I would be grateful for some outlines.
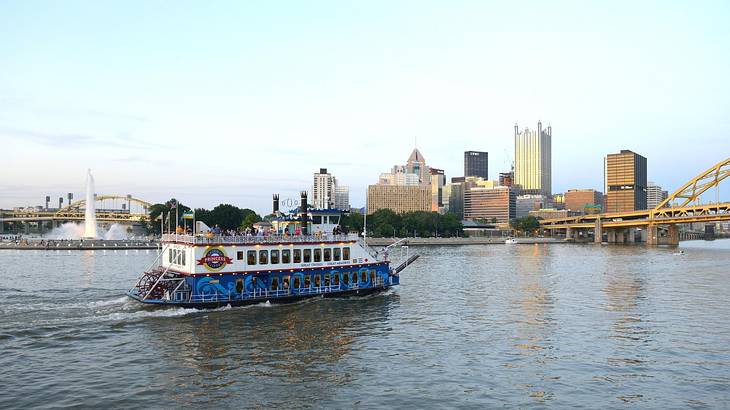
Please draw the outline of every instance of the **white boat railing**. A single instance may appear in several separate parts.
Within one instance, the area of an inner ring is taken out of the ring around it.
[[[297,243],[326,242],[350,242],[358,240],[358,234],[341,234],[337,235],[333,234],[299,235],[279,235],[257,236],[230,236],[216,235],[212,236],[200,235],[196,236],[184,234],[162,234],[162,242],[171,242],[195,245],[222,244],[260,244]]]

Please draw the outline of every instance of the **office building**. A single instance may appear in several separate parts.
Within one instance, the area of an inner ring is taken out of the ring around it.
[[[575,211],[586,213],[595,213],[596,206],[597,207],[601,208],[603,203],[603,194],[600,192],[593,189],[570,189],[565,194],[565,209]]]
[[[516,218],[515,207],[516,194],[510,187],[500,187],[498,186],[493,188],[481,187],[470,188],[464,192],[464,219],[469,220],[482,220],[502,224],[507,224],[512,219]]]
[[[648,182],[647,187],[647,209],[654,209],[668,197],[668,191],[664,191],[661,186],[658,185],[653,182]]]
[[[459,178],[452,178],[452,182],[448,183],[444,188],[444,199],[446,211],[455,214],[459,219],[463,219],[464,215],[463,207],[464,201],[464,182],[453,182],[453,180]]]
[[[522,218],[528,216],[531,211],[537,210],[548,207],[548,202],[547,198],[543,195],[537,194],[528,194],[524,195],[517,195],[515,199],[515,212],[516,218]]]
[[[464,151],[464,176],[467,177],[472,176],[485,178],[483,179],[488,179],[488,152],[472,151]]]
[[[430,185],[430,173],[429,168],[426,164],[425,159],[418,149],[414,148],[406,163],[406,172],[409,173],[418,175],[419,179],[419,183],[425,185]]]
[[[517,123],[514,128],[515,136],[515,175],[514,184],[520,186],[524,194],[540,194],[548,196],[552,195],[551,188],[551,140],[552,134],[551,125],[544,130],[540,121],[536,130],[531,130],[527,128],[520,132]]]
[[[606,155],[604,163],[605,197],[605,212],[623,212],[647,209],[647,162],[646,158],[629,150],[621,150],[620,153]]]
[[[382,185],[368,185],[367,200],[367,213],[371,214],[380,209],[389,209],[397,213],[420,211],[425,211],[427,212],[431,210],[431,187],[424,185]]]
[[[431,189],[432,197],[431,211],[438,212],[443,212],[444,203],[443,198],[443,187],[445,186],[446,180],[444,170],[434,168],[430,168]]]
[[[553,208],[546,208],[544,209],[534,210],[529,212],[529,216],[533,216],[539,219],[545,220],[548,219],[555,219],[572,217],[581,215],[583,212],[574,211],[566,209],[562,210],[557,209]]]
[[[500,173],[499,176],[499,185],[501,186],[505,186],[510,187],[514,185],[514,172],[510,171],[512,172]]]

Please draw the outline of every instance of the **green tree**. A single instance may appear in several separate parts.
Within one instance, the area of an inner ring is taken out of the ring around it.
[[[260,222],[262,219],[259,215],[252,211],[251,213],[246,213],[240,227],[243,229],[250,229],[256,222]]]
[[[182,220],[183,213],[190,210],[190,208],[180,203],[174,198],[173,198],[164,203],[159,203],[151,205],[149,209],[149,219],[147,222],[146,230],[150,234],[160,235],[160,221],[157,219],[162,215],[164,228],[167,232],[168,219],[169,217],[169,225],[171,230],[174,230],[176,225],[175,220],[176,214],[179,219],[177,225],[183,225]],[[177,212],[171,205],[177,203]]]

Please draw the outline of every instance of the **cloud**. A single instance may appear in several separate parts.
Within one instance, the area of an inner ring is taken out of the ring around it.
[[[19,139],[54,148],[104,147],[131,149],[168,148],[162,145],[138,140],[130,137],[128,133],[124,132],[114,136],[98,136],[75,133],[54,133],[32,130],[27,130],[5,127],[0,127],[0,137],[4,136],[12,138]]]

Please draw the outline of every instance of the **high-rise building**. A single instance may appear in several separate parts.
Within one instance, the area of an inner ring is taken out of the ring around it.
[[[661,186],[658,185],[653,182],[648,182],[647,187],[647,209],[653,209],[655,208],[668,197],[668,191],[664,191]]]
[[[573,211],[577,211],[587,213],[593,213],[596,207],[602,207],[603,201],[603,194],[600,192],[593,189],[570,189],[565,194],[565,209]]]
[[[415,174],[419,176],[419,183],[425,185],[430,185],[430,173],[429,168],[426,164],[425,159],[418,149],[414,148],[407,161],[406,166],[406,172],[409,173]]]
[[[371,214],[380,209],[389,209],[397,213],[420,211],[425,211],[427,212],[431,210],[431,187],[424,185],[379,185],[369,185],[367,195],[367,213]]]
[[[338,186],[335,176],[328,172],[326,168],[320,168],[319,173],[314,173],[312,191],[312,200],[311,207],[318,209],[326,209],[333,208],[349,210],[349,188],[346,186]]]
[[[544,130],[541,123],[539,121],[537,130],[530,130],[526,127],[521,133],[516,123],[514,128],[515,134],[515,177],[514,184],[520,186],[523,193],[530,194],[542,194],[547,196],[551,196],[551,144],[552,130],[550,125]]]
[[[647,209],[647,162],[646,158],[629,150],[621,150],[620,153],[606,155],[604,166],[605,192],[605,212],[622,212]]]
[[[444,196],[445,208],[447,202],[448,212],[455,214],[459,219],[463,219],[464,215],[463,207],[464,205],[464,182],[458,182],[459,178],[452,178],[452,182],[448,183],[444,188]],[[457,179],[457,182],[453,181]]]
[[[464,176],[466,177],[473,176],[488,179],[488,152],[472,151],[464,151]]]
[[[432,197],[431,207],[431,211],[438,212],[442,212],[444,207],[443,194],[443,188],[445,184],[446,180],[444,170],[434,168],[430,168],[431,189]]]
[[[339,210],[350,211],[349,194],[349,186],[341,186],[337,185],[335,188],[335,196],[334,207]]]
[[[466,190],[464,194],[464,219],[469,220],[473,220],[482,219],[488,222],[493,222],[505,224],[516,217],[515,198],[516,200],[515,192],[509,187],[502,187],[498,186],[493,188],[481,187],[476,187]]]
[[[312,207],[320,209],[325,209],[333,207],[335,198],[334,195],[336,183],[335,181],[335,177],[329,173],[326,168],[320,168],[319,173],[314,173],[312,193]]]

